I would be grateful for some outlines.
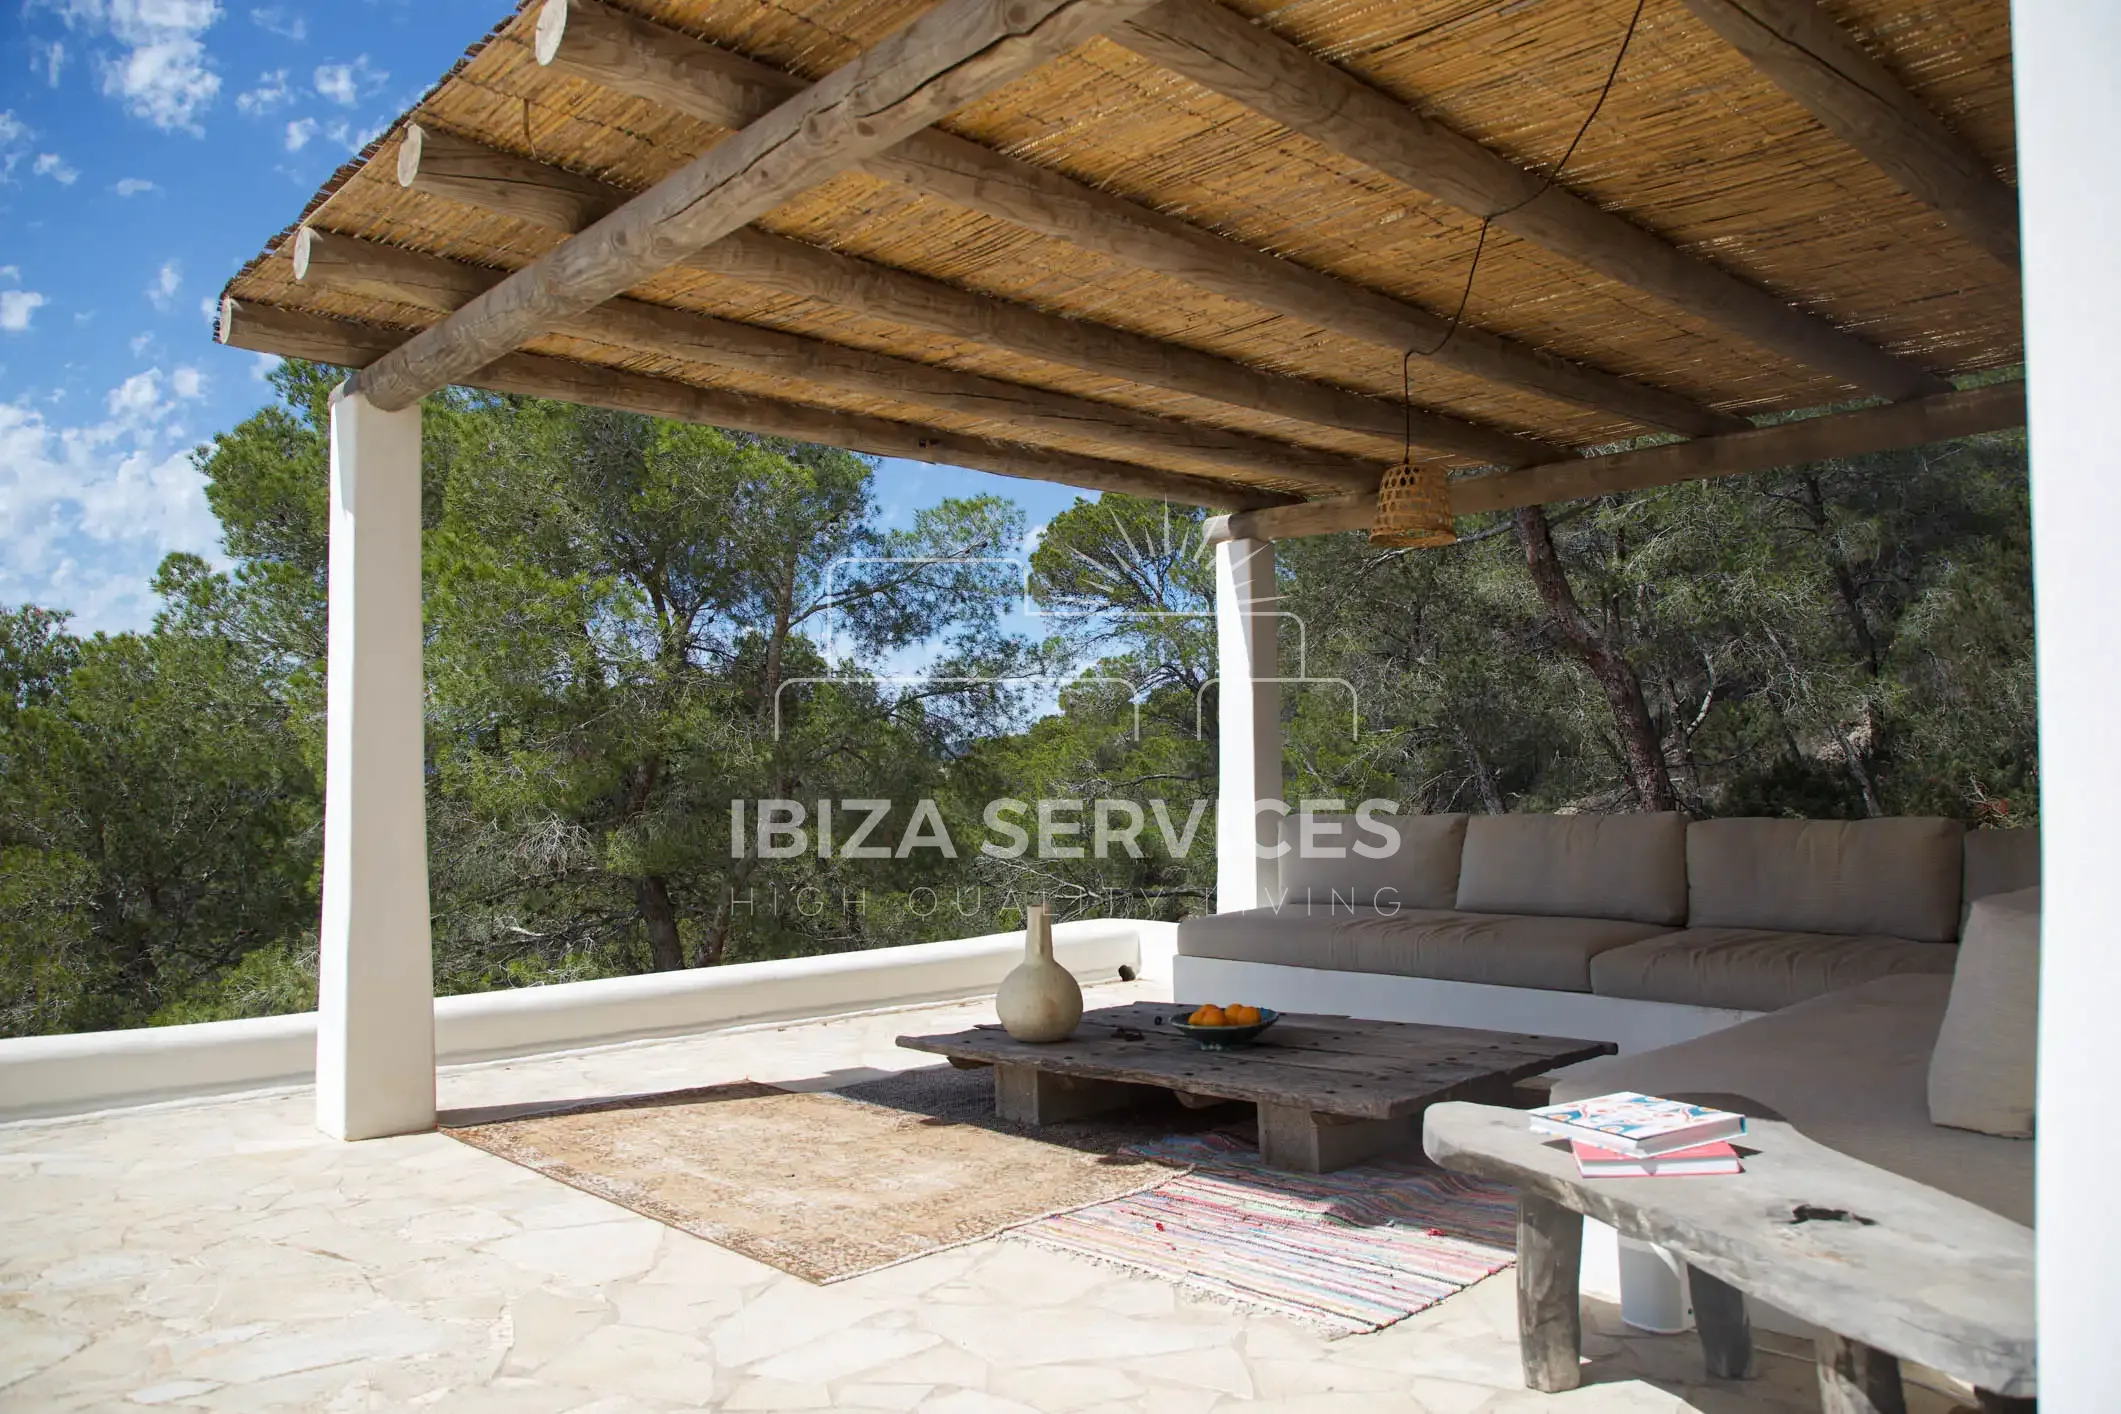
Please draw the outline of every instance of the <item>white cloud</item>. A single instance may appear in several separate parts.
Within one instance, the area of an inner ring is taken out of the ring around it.
[[[19,332],[28,330],[33,312],[48,303],[46,296],[38,292],[19,290],[0,290],[0,331]]]
[[[300,14],[290,15],[278,6],[250,10],[249,17],[253,25],[270,33],[298,43],[306,37],[306,21]]]
[[[388,80],[388,73],[374,69],[364,53],[350,63],[330,64],[317,67],[312,78],[317,95],[342,106],[351,107],[361,99],[379,91]]]
[[[35,602],[76,612],[76,631],[143,629],[157,607],[146,582],[158,561],[171,550],[191,550],[223,565],[217,523],[204,499],[204,479],[192,464],[181,429],[170,420],[177,404],[161,398],[159,370],[130,378],[106,398],[107,418],[79,426],[56,425],[26,400],[0,404],[0,602]],[[168,379],[181,398],[185,369]]]
[[[293,95],[288,82],[288,70],[280,69],[260,74],[257,87],[240,94],[235,101],[238,110],[248,116],[265,116],[288,104]]]
[[[11,175],[15,167],[28,151],[28,143],[34,135],[33,131],[9,110],[0,110],[0,179]]]
[[[290,152],[297,152],[306,146],[317,130],[318,124],[313,117],[288,122],[285,132],[285,149]]]
[[[46,44],[32,44],[31,71],[43,73],[48,87],[57,87],[68,56],[64,43],[53,41]]]
[[[79,177],[78,170],[69,165],[56,153],[44,153],[37,156],[32,167],[34,175],[50,178],[62,185],[73,185]]]
[[[154,334],[150,331],[143,331],[134,336],[129,342],[128,346],[132,355],[136,358],[142,355],[154,344]]]
[[[120,180],[110,189],[121,198],[161,190],[152,180],[128,177]]]
[[[181,285],[181,273],[176,260],[168,260],[161,266],[155,279],[145,292],[149,300],[158,309],[167,311]]]
[[[181,364],[171,374],[171,390],[176,397],[182,400],[194,400],[203,395],[206,377],[199,369]]]
[[[120,100],[126,111],[161,128],[204,134],[199,120],[219,93],[221,81],[200,38],[223,14],[216,0],[60,0],[61,12],[71,29],[117,43],[117,52],[98,52],[96,59],[104,94]]]

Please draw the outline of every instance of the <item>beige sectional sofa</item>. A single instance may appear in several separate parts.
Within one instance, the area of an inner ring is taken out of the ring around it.
[[[1292,816],[1285,820],[1276,905],[1188,920],[1178,928],[1176,978],[1181,1000],[1232,998],[1403,1019],[1556,1031],[1614,1040],[1626,1051],[1669,1043],[1886,977],[1949,976],[1965,911],[1974,899],[2038,883],[2038,839],[2034,830],[1968,831],[1954,820],[1917,818],[1846,821],[1739,819],[1692,821],[1679,814],[1529,816]]]

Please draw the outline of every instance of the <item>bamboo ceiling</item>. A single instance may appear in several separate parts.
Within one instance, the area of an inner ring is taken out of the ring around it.
[[[1226,0],[1225,8],[1540,177],[1584,130],[1558,185],[1924,374],[1958,379],[2022,361],[2017,274],[1844,140],[1697,16],[1705,0],[1648,0],[1596,119],[1583,129],[1628,31],[1637,0]],[[1225,455],[1222,442],[1120,435],[1091,417],[1027,419],[914,396],[888,380],[865,386],[713,361],[712,339],[660,348],[550,332],[524,350],[821,412],[819,440],[859,445],[824,413],[853,413],[956,436],[932,459],[975,462],[950,450],[988,443],[1179,474],[1231,505],[1347,492],[1397,459],[1403,348],[1295,317],[854,169],[792,198],[753,225],[759,230],[1089,327],[1119,330],[1303,384],[1363,395],[1371,419],[1316,421],[1092,367],[906,322],[889,311],[679,266],[634,287],[633,299],[1144,413],[1132,419],[1251,434],[1252,455]],[[950,115],[941,129],[1297,266],[1449,319],[1464,297],[1463,327],[1689,400],[1731,429],[1761,415],[1864,398],[1870,391],[1507,229],[1490,228],[1469,290],[1480,218],[1143,57],[1108,35],[1087,42]],[[319,279],[296,279],[298,227],[507,272],[564,242],[563,231],[400,184],[400,149],[412,124],[633,192],[651,186],[731,135],[731,130],[539,65],[535,0],[500,25],[386,134],[340,171],[227,287],[226,340],[296,354],[317,346],[242,333],[245,312],[277,309],[350,322],[362,348],[393,345],[442,318],[440,310]],[[1819,7],[2005,183],[2014,178],[2008,0],[1825,0]],[[814,83],[930,7],[925,0],[621,0],[612,7]],[[1409,382],[1415,408],[1574,452],[1645,436],[1656,426],[1415,356]],[[1462,471],[1505,458],[1430,445],[1416,457]],[[1092,485],[1065,456],[1037,475]]]

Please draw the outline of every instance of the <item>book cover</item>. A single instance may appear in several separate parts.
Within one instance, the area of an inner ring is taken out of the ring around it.
[[[1528,1117],[1532,1130],[1572,1140],[1583,1140],[1623,1156],[1641,1157],[1735,1137],[1745,1132],[1745,1117],[1732,1112],[1630,1092],[1618,1093],[1530,1110]]]
[[[1571,1147],[1581,1177],[1661,1177],[1726,1175],[1743,1173],[1743,1166],[1733,1146],[1721,1142],[1701,1145],[1648,1157],[1623,1155],[1579,1141],[1572,1141]]]

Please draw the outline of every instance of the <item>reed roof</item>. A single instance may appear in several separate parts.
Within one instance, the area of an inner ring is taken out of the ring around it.
[[[946,131],[1305,268],[1449,318],[1463,299],[1464,325],[1745,418],[1860,398],[1865,391],[1515,233],[1490,228],[1468,288],[1481,219],[1101,37],[949,116]],[[1570,157],[1560,184],[1697,258],[1933,374],[1958,379],[2022,361],[2018,277],[1824,125],[1678,0],[1646,0],[1609,93]],[[226,287],[235,309],[273,306],[407,335],[436,321],[436,310],[297,280],[293,260],[297,226],[505,271],[518,269],[566,239],[562,232],[399,184],[398,153],[411,123],[632,191],[648,187],[729,136],[730,130],[540,65],[533,52],[536,2],[501,23],[387,132],[344,166]],[[1003,301],[1398,405],[1404,350],[1232,297],[858,170],[817,185],[755,224],[778,235]],[[1544,174],[1570,145],[1605,86],[1637,0],[1227,0],[1226,7],[1527,170]],[[631,292],[645,302],[751,324],[1384,467],[1400,455],[1390,428],[1327,425],[913,325],[876,309],[677,267]],[[1184,474],[1246,493],[1319,494],[1321,486],[1208,454],[1149,449],[1086,422],[1078,431],[781,373],[734,368],[685,351],[623,347],[556,332],[526,350],[816,408]],[[2006,182],[2014,176],[2008,0],[1826,0],[1822,7]],[[793,74],[818,80],[929,7],[926,0],[619,0],[613,7]],[[1643,436],[1642,422],[1414,358],[1408,386],[1419,407],[1575,450]],[[1485,459],[1462,451],[1426,457],[1465,469]]]

